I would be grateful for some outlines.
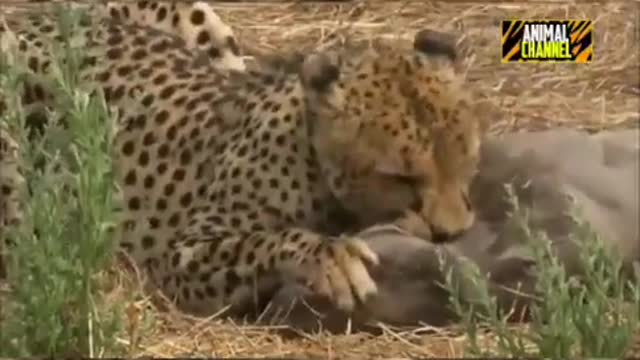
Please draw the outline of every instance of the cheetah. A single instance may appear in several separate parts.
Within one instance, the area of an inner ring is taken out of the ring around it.
[[[382,51],[371,48],[318,52],[305,56],[296,72],[255,69],[234,73],[218,69],[188,48],[188,40],[162,31],[114,19],[104,19],[83,25],[87,55],[81,75],[100,86],[117,120],[123,122],[114,139],[114,164],[124,203],[116,233],[119,247],[147,272],[152,283],[183,310],[204,316],[230,306],[230,312],[243,313],[266,299],[286,281],[301,282],[348,312],[378,291],[368,268],[377,265],[377,257],[362,240],[347,233],[329,234],[325,230],[333,209],[341,206],[358,214],[361,197],[398,193],[407,198],[398,221],[421,226],[438,236],[455,235],[470,227],[475,214],[466,197],[476,167],[482,128],[464,85],[443,68],[435,66],[428,60],[429,48],[417,36],[413,48]],[[47,60],[33,43],[56,41],[52,17],[40,16],[13,22],[9,27],[27,47],[17,51],[42,66]]]

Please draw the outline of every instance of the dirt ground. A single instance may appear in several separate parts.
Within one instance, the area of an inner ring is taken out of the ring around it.
[[[476,54],[469,62],[467,77],[471,86],[500,109],[500,116],[494,120],[492,129],[496,133],[562,127],[583,128],[591,131],[619,127],[637,127],[640,123],[640,29],[637,21],[640,17],[640,3],[631,1],[583,2],[578,5],[551,1],[542,2],[380,1],[365,1],[313,3],[309,2],[211,2],[222,18],[233,27],[247,53],[300,50],[337,46],[350,39],[367,39],[379,37],[409,42],[416,31],[427,28],[454,32],[463,35]],[[383,335],[375,337],[363,334],[332,336],[321,334],[302,334],[292,339],[286,339],[276,334],[278,328],[243,326],[215,318],[195,319],[170,311],[158,312],[147,299],[129,305],[130,312],[127,320],[136,331],[115,340],[131,348],[131,356],[177,357],[182,356],[339,358],[343,359],[463,356],[464,336],[454,329],[435,329],[428,327],[404,331],[383,326]],[[513,18],[556,19],[590,19],[594,21],[594,61],[590,64],[500,64],[499,25],[501,20]],[[107,301],[119,302],[130,297],[132,283],[119,272],[110,274]],[[0,0],[0,5],[6,9],[23,6],[19,2]]]

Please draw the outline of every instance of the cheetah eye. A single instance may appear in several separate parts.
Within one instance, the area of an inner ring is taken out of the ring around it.
[[[403,175],[387,175],[389,176],[395,181],[402,184],[410,186],[415,186],[419,181],[419,179],[415,177]]]
[[[391,178],[395,181],[401,186],[409,188],[413,194],[413,200],[409,207],[412,210],[418,212],[422,210],[424,204],[423,203],[421,193],[421,189],[425,183],[425,179],[420,177],[399,175],[395,175]]]

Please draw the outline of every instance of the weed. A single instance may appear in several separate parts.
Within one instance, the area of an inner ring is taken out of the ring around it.
[[[24,81],[28,77],[15,59],[8,59],[8,53],[0,63],[13,66],[2,66],[0,76],[1,89],[9,106],[2,118],[3,123],[20,144],[20,162],[23,166],[27,186],[25,190],[24,223],[10,233],[12,244],[8,264],[8,280],[11,290],[3,310],[0,335],[0,355],[11,357],[51,355],[68,355],[99,356],[113,348],[114,333],[119,330],[119,308],[97,308],[97,275],[112,259],[112,240],[114,179],[111,161],[112,127],[108,110],[101,94],[79,80],[79,67],[83,60],[82,44],[75,43],[70,35],[80,33],[75,27],[84,15],[81,11],[58,6],[59,29],[66,39],[61,46],[51,45],[55,60],[51,65],[51,75],[41,79],[46,89],[53,92],[55,100],[47,114],[49,121],[40,137],[29,137],[26,133],[26,117],[19,98]],[[35,166],[41,159],[45,159],[42,166]]]
[[[498,308],[495,297],[490,296],[485,278],[474,263],[466,261],[461,271],[467,279],[471,279],[478,295],[472,299],[463,299],[452,271],[448,271],[443,286],[449,291],[452,308],[461,318],[466,328],[469,342],[468,351],[471,355],[490,356],[500,355],[521,356],[535,356],[558,359],[578,356],[592,358],[621,358],[631,344],[634,334],[639,328],[640,290],[636,283],[624,275],[623,263],[618,254],[606,245],[588,223],[574,216],[576,228],[570,239],[577,244],[579,260],[583,269],[582,273],[569,275],[555,252],[551,242],[544,233],[531,231],[527,211],[520,206],[513,192],[509,190],[513,210],[511,220],[532,251],[532,256],[536,263],[536,301],[530,305],[531,321],[524,332],[509,329],[504,311]],[[496,349],[492,350],[479,341],[478,331],[480,323],[487,324],[495,335]],[[530,344],[535,349],[532,353]]]

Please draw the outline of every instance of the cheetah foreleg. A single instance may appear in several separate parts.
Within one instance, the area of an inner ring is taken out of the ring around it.
[[[168,296],[175,298],[186,307],[211,310],[219,310],[226,306],[244,306],[252,301],[255,292],[251,287],[263,288],[270,280],[270,275],[275,274],[283,281],[300,281],[318,294],[326,296],[342,310],[352,311],[358,301],[363,302],[376,293],[377,288],[365,265],[378,265],[378,256],[359,238],[330,238],[302,229],[288,229],[277,232],[260,231],[252,232],[243,232],[228,228],[205,225],[184,234],[167,255],[169,270],[163,281]],[[201,289],[185,289],[190,284],[178,279],[199,278]],[[185,293],[192,290],[205,296],[195,296],[190,293],[185,299]]]

